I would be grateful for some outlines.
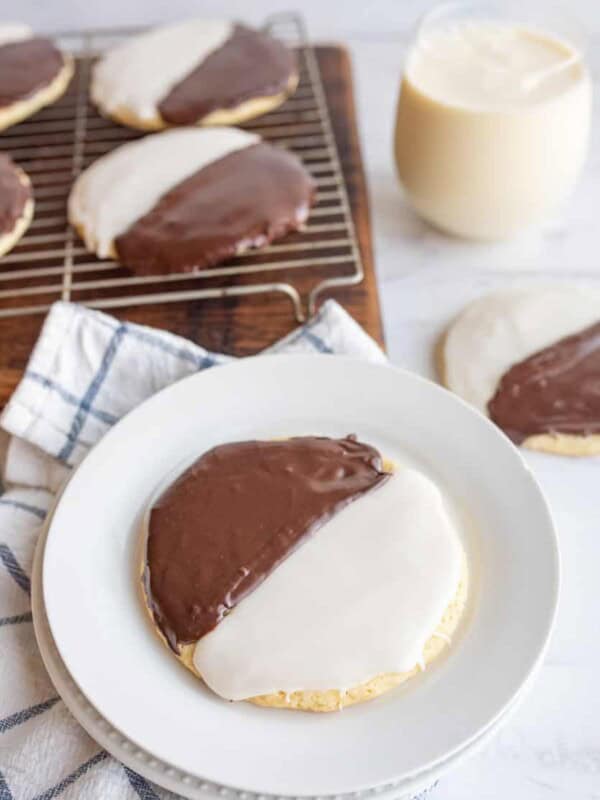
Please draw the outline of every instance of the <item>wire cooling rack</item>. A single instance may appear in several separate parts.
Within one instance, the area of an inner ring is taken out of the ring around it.
[[[302,18],[292,13],[280,13],[267,18],[264,28],[297,50],[300,72],[298,90],[280,108],[243,126],[260,134],[264,139],[297,153],[317,183],[317,199],[305,230],[258,251],[251,251],[216,267],[193,273],[167,273],[160,275],[135,275],[112,260],[100,260],[88,252],[66,219],[67,197],[76,176],[98,157],[141,135],[101,117],[89,100],[88,88],[91,66],[99,53],[140,29],[106,30],[61,34],[55,37],[63,48],[75,54],[77,71],[66,94],[56,103],[0,135],[0,146],[31,176],[36,203],[35,218],[19,244],[0,261],[0,318],[45,312],[56,299],[70,300],[105,309],[269,292],[281,292],[291,300],[298,321],[314,312],[319,295],[326,289],[359,283],[364,275],[341,165],[316,56],[308,41]],[[314,274],[314,282],[302,296],[294,277],[306,278]]]

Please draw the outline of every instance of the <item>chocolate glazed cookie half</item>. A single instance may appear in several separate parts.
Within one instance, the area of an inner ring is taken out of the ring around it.
[[[33,215],[34,204],[30,180],[24,171],[17,167],[7,155],[0,153],[0,256],[5,254],[12,249],[28,228]]]
[[[72,56],[62,53],[49,39],[33,36],[24,26],[0,26],[0,130],[4,130],[30,116],[41,108],[54,102],[64,93],[72,77],[74,66]]]
[[[156,206],[115,240],[115,249],[121,262],[139,272],[194,271],[218,264],[231,257],[268,244],[301,227],[307,219],[315,195],[314,182],[296,157],[267,143],[258,143],[213,162],[173,188],[160,199]]]

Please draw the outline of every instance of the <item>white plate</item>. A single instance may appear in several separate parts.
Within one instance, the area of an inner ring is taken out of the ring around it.
[[[44,663],[52,681],[67,707],[82,726],[97,742],[116,758],[146,778],[163,787],[192,800],[266,800],[264,796],[233,790],[174,769],[170,764],[155,758],[114,729],[80,691],[67,670],[54,643],[47,621],[42,592],[42,563],[47,530],[50,520],[50,514],[36,546],[32,575],[32,607],[35,635]],[[433,786],[450,770],[481,750],[513,714],[520,704],[526,691],[524,687],[501,716],[479,737],[448,759],[438,763],[434,768],[421,772],[410,779],[344,796],[350,800],[417,800],[421,793]],[[533,675],[528,678],[528,685],[533,680]]]
[[[52,634],[65,665],[85,695],[111,725],[144,750],[188,774],[251,792],[284,795],[340,794],[401,781],[448,758],[482,734],[510,704],[543,654],[555,616],[559,576],[557,543],[550,515],[538,486],[517,451],[491,423],[445,390],[412,374],[387,367],[337,357],[263,356],[214,369],[184,380],[151,398],[111,430],[78,469],[58,504],[49,531],[43,568],[44,601]],[[136,592],[135,547],[140,516],[155,487],[174,466],[218,443],[238,439],[316,433],[340,436],[354,431],[395,460],[416,463],[442,484],[460,518],[472,520],[465,543],[475,584],[468,624],[446,658],[417,679],[376,701],[326,716],[277,711],[221,701],[178,665],[152,633]]]

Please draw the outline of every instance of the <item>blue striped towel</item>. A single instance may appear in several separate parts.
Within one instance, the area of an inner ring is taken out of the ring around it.
[[[23,377],[1,417],[4,492],[0,496],[0,800],[103,799],[150,800],[175,797],[114,760],[80,728],[56,693],[39,658],[31,622],[29,578],[37,535],[53,496],[73,467],[118,419],[156,391],[192,373],[228,362],[231,357],[212,353],[175,335],[122,321],[67,302],[52,306]],[[378,346],[337,303],[328,300],[313,319],[268,350],[272,352],[348,354],[379,362],[386,360]]]

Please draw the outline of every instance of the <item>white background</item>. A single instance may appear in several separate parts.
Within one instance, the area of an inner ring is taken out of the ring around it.
[[[415,19],[431,4],[425,0],[339,0],[295,0],[315,40],[345,42],[353,55],[360,126],[371,196],[377,262],[388,349],[393,361],[432,376],[431,345],[448,320],[466,301],[488,289],[521,281],[541,281],[557,277],[600,281],[600,124],[596,124],[587,169],[571,205],[541,230],[503,245],[473,245],[445,238],[418,220],[405,205],[395,177],[391,155],[391,129],[403,57]],[[545,664],[535,685],[518,712],[485,751],[443,779],[431,796],[438,800],[580,800],[600,797],[600,460],[574,461],[539,455],[526,456],[547,493],[559,528],[564,572],[562,600],[557,629]],[[2,17],[17,16],[43,31],[127,23],[140,24],[194,14],[228,16],[259,22],[270,11],[290,9],[294,2],[211,0],[103,0],[89,3],[78,0],[21,0],[16,4],[3,1]],[[568,6],[580,16],[590,36],[589,58],[596,77],[600,67],[600,0],[570,0]]]

